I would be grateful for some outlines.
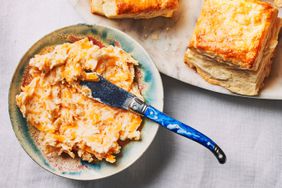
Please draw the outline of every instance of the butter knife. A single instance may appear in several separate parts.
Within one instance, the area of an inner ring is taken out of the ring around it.
[[[91,91],[92,97],[97,100],[107,105],[132,111],[141,115],[155,122],[173,132],[185,137],[198,143],[202,145],[211,151],[215,156],[219,162],[219,163],[224,164],[226,161],[226,156],[221,148],[211,139],[200,132],[189,126],[167,115],[153,107],[147,104],[134,95],[113,84],[108,81],[103,77],[97,74],[98,78],[96,81],[82,81],[80,84],[88,87]]]

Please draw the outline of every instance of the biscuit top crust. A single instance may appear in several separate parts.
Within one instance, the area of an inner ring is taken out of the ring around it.
[[[197,21],[189,46],[190,49],[195,50],[208,56],[216,59],[218,62],[231,64],[242,69],[257,69],[257,59],[260,53],[262,52],[273,23],[277,19],[278,10],[268,3],[255,0],[205,0],[200,16]]]
[[[129,14],[145,12],[149,12],[163,10],[174,10],[178,8],[179,4],[179,0],[116,0],[117,8],[117,14]]]

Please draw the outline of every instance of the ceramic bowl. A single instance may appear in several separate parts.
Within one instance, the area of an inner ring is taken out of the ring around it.
[[[158,125],[148,120],[144,120],[141,133],[142,139],[139,141],[133,141],[124,146],[115,164],[110,164],[106,162],[92,163],[83,162],[77,158],[72,160],[70,157],[51,157],[42,152],[38,143],[36,135],[37,131],[33,127],[29,126],[16,105],[15,97],[19,93],[24,71],[32,57],[46,47],[63,43],[70,41],[73,36],[85,37],[86,36],[91,36],[101,41],[106,44],[113,45],[119,44],[122,48],[133,56],[139,62],[142,75],[141,79],[142,85],[144,84],[145,88],[142,93],[147,103],[154,106],[162,111],[163,105],[163,88],[161,79],[157,69],[150,57],[143,48],[133,39],[126,34],[116,29],[98,25],[90,25],[80,24],[63,28],[48,34],[37,42],[28,50],[19,63],[14,74],[10,85],[9,98],[9,112],[12,125],[15,134],[26,153],[40,166],[48,171],[60,176],[73,179],[82,180],[93,180],[103,178],[117,173],[125,169],[135,162],[146,150],[152,142],[158,130]]]

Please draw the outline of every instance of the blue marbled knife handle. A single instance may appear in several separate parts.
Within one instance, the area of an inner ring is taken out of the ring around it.
[[[153,107],[148,105],[144,110],[143,115],[149,119],[159,124],[173,132],[192,140],[202,145],[208,149],[215,155],[219,162],[220,163],[222,164],[226,162],[226,157],[224,153],[218,145],[212,140],[203,134],[189,126],[179,121],[174,119],[163,113]]]

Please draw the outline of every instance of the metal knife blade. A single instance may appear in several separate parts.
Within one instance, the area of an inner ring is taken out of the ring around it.
[[[121,108],[128,110],[132,110],[139,113],[143,115],[146,106],[143,101],[142,101],[136,96],[113,84],[100,75],[96,75],[100,78],[99,79],[98,81],[83,81],[79,84],[86,86],[91,90],[92,96],[95,99],[110,106]]]

